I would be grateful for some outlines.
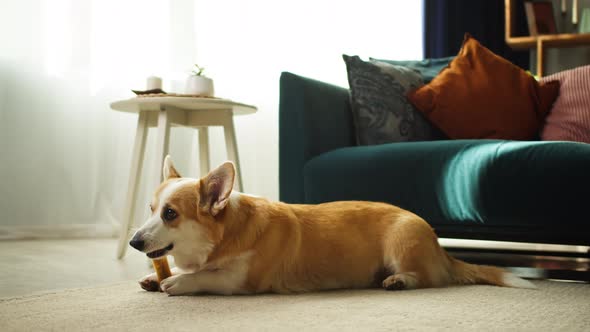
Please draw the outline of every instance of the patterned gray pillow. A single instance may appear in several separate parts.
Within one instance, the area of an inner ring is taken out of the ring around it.
[[[355,121],[358,141],[362,145],[373,145],[394,142],[435,140],[440,138],[439,131],[432,126],[424,116],[409,103],[405,96],[408,91],[418,88],[424,84],[421,74],[416,70],[401,66],[394,65],[374,60],[367,62],[362,60],[357,56],[342,55],[347,67],[350,89],[352,110]]]

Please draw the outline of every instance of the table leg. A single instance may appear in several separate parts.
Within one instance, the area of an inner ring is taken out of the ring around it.
[[[228,159],[234,162],[236,169],[236,180],[233,187],[239,191],[243,191],[243,187],[241,173],[241,168],[239,162],[239,157],[234,124],[233,117],[230,112],[228,117],[224,126],[224,133],[227,153],[228,155]]]
[[[163,164],[165,156],[168,154],[169,146],[170,122],[169,113],[166,109],[161,109],[158,114],[157,127],[156,150],[155,148],[154,168],[152,177],[148,182],[149,186],[147,191],[154,191],[159,186],[162,181],[163,175]],[[150,265],[156,268],[153,261],[148,258],[148,266]]]
[[[148,190],[154,191],[159,185],[162,181],[163,174],[162,173],[163,163],[164,159],[168,153],[169,146],[169,142],[170,124],[168,117],[168,112],[165,110],[160,110],[158,114],[157,133],[157,137],[155,153],[154,164],[154,172],[151,178],[151,184],[148,188]]]
[[[209,142],[208,127],[201,127],[198,129],[199,135],[199,150],[200,172],[200,176],[203,177],[207,175],[210,170],[210,161]]]
[[[135,215],[134,211],[135,211],[136,200],[139,182],[139,177],[143,163],[148,125],[148,118],[149,114],[146,112],[140,112],[139,114],[131,161],[131,165],[123,216],[121,220],[121,224],[117,254],[117,258],[120,259],[124,257],[127,248],[130,230],[134,223]]]

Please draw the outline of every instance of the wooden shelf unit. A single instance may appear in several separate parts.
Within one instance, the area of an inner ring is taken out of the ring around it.
[[[514,49],[529,49],[536,48],[538,40],[541,39],[546,47],[553,47],[557,48],[564,47],[572,47],[590,45],[590,34],[563,34],[549,35],[533,36],[513,37],[509,37],[505,40],[509,46]]]
[[[536,49],[537,53],[537,75],[540,77],[544,75],[544,60],[545,50],[548,48],[561,48],[583,46],[590,46],[590,34],[557,34],[533,36],[523,36],[515,37],[513,33],[513,29],[515,18],[513,14],[514,12],[515,1],[511,0],[505,0],[505,38],[506,42],[511,48],[519,50],[526,49]]]

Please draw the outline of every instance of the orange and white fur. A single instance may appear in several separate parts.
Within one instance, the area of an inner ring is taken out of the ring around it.
[[[170,158],[166,157],[163,169],[164,181],[155,192],[151,203],[152,215],[135,234],[130,244],[152,258],[172,255],[177,268],[173,270],[173,275],[158,284],[155,274],[148,275],[139,282],[144,289],[154,291],[161,290],[171,295],[195,293],[232,294],[275,293],[294,293],[333,289],[382,287],[387,290],[411,289],[464,284],[486,284],[511,287],[534,288],[533,284],[499,268],[469,264],[451,257],[439,245],[435,234],[429,224],[415,214],[389,204],[357,201],[337,202],[314,205],[295,205],[275,202],[233,191],[235,171],[233,164],[227,161],[202,179],[182,178],[172,164]]]

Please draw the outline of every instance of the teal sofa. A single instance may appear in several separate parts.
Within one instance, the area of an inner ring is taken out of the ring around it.
[[[416,213],[430,223],[440,237],[586,245],[590,245],[590,144],[567,142],[483,140],[447,140],[395,143],[372,146],[357,146],[347,89],[285,72],[280,77],[279,132],[279,159],[280,199],[285,202],[311,204],[344,200],[362,200],[387,202]]]

